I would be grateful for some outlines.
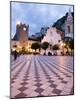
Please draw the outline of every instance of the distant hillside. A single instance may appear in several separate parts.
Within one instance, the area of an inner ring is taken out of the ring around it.
[[[66,15],[56,21],[52,26],[52,27],[56,27],[59,31],[60,30],[64,32],[65,21],[67,17],[68,13],[66,13]],[[72,12],[72,15],[74,19],[74,12]]]

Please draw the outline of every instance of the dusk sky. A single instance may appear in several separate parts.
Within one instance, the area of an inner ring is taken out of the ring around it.
[[[29,3],[13,2],[11,4],[11,37],[13,37],[15,35],[16,31],[16,25],[18,21],[22,22],[24,24],[29,24],[29,33],[30,35],[35,34],[35,33],[40,31],[40,28],[44,26],[52,26],[54,22],[55,22],[60,18],[66,14],[66,12],[70,11],[69,10],[70,8],[72,12],[73,10],[73,6],[65,5],[57,5],[45,4]]]

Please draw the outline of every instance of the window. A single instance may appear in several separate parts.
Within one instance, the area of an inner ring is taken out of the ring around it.
[[[68,26],[68,33],[70,33],[70,26]]]

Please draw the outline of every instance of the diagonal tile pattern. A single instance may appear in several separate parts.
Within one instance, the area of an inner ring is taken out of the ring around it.
[[[71,56],[50,56],[34,55],[20,55],[22,56],[18,57],[16,61],[12,61],[11,64],[11,98],[15,98],[30,97],[47,96],[63,95],[67,95],[74,94],[73,77],[73,57]]]

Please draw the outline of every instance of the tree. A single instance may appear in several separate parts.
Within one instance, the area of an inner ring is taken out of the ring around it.
[[[48,49],[49,43],[47,42],[43,42],[41,46],[43,50],[44,48],[45,51],[46,52],[47,47]]]
[[[66,37],[64,41],[64,42],[66,45],[67,50],[68,50],[68,46],[71,50],[74,49],[74,39],[70,38],[71,37]]]
[[[59,50],[59,46],[56,44],[55,44],[52,49],[55,50]]]
[[[74,49],[74,39],[71,39],[70,43],[69,41],[69,47],[70,49]]]
[[[36,49],[40,49],[40,44],[36,42],[34,43],[32,43],[31,48],[35,50],[36,53]]]
[[[73,39],[69,37],[65,37],[64,39],[64,43],[69,46],[69,45],[72,40]]]
[[[24,55],[25,51],[25,47],[22,47],[22,52]]]
[[[59,50],[59,46],[60,45],[56,44],[52,47],[53,50]],[[55,51],[54,54],[55,55],[57,55],[57,51]]]

